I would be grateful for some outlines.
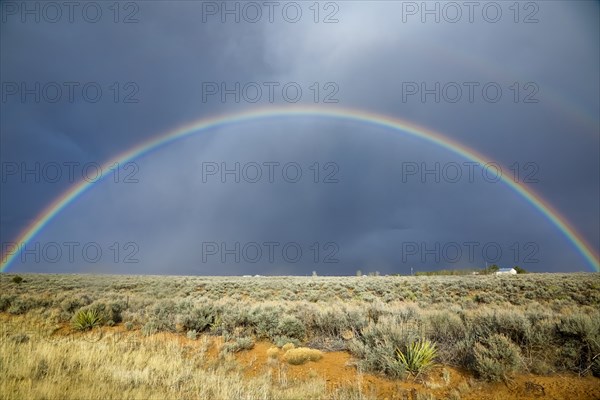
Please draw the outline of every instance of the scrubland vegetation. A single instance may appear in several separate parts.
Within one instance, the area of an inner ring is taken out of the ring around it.
[[[391,380],[424,382],[431,369],[444,365],[459,369],[479,381],[508,384],[519,374],[551,375],[566,374],[600,377],[600,274],[529,274],[512,276],[346,277],[187,277],[59,275],[24,275],[18,284],[11,275],[0,275],[0,312],[3,319],[0,334],[0,398],[200,398],[204,399],[281,398],[322,398],[359,399],[373,397],[354,384],[332,389],[319,377],[303,382],[288,382],[282,374],[282,369],[319,361],[329,351],[349,351],[358,374],[372,374]],[[268,373],[248,376],[235,361],[235,354],[252,349],[259,340],[271,343],[265,355],[277,368]],[[208,337],[223,341],[214,357],[209,357]],[[165,339],[164,334],[197,344],[193,348]]]

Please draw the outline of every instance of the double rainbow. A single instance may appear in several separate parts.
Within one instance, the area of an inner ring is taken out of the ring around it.
[[[304,117],[338,119],[360,122],[390,129],[417,137],[445,148],[467,159],[484,165],[492,161],[470,148],[439,133],[406,121],[357,109],[343,108],[320,108],[313,106],[287,106],[263,108],[198,120],[144,142],[106,162],[102,167],[102,175],[92,182],[84,181],[76,184],[56,199],[41,212],[31,224],[24,229],[15,242],[19,244],[26,244],[67,206],[93,185],[110,173],[110,167],[116,163],[121,165],[155,149],[192,134],[214,128],[262,119],[289,117]],[[515,182],[504,174],[500,177],[504,183],[520,195],[557,227],[567,240],[572,243],[593,271],[600,271],[600,264],[598,255],[579,233],[571,226],[565,217],[531,189],[522,184]],[[0,260],[0,271],[4,272],[19,255],[19,250],[2,256]]]

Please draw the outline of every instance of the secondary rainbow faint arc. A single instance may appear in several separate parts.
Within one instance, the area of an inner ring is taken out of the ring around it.
[[[140,144],[106,162],[102,167],[102,175],[93,182],[83,181],[76,184],[56,199],[40,213],[34,221],[26,228],[15,242],[20,245],[28,243],[50,221],[63,209],[89,188],[109,174],[110,167],[116,163],[121,164],[141,156],[156,148],[197,132],[222,126],[255,120],[279,117],[296,117],[301,116],[310,117],[335,118],[365,123],[400,131],[436,144],[483,166],[492,161],[470,148],[441,134],[409,122],[363,110],[346,108],[320,108],[313,106],[287,106],[262,108],[198,120],[156,137]],[[563,216],[531,189],[514,181],[503,174],[502,181],[523,197],[551,221],[575,247],[595,271],[600,271],[599,257]],[[21,251],[15,251],[4,255],[0,260],[0,271],[5,271]]]

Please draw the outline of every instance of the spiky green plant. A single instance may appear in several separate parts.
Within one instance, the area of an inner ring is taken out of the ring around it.
[[[75,329],[80,331],[89,330],[101,324],[102,318],[98,310],[94,309],[90,309],[86,310],[79,310],[74,316],[72,321],[72,325]]]
[[[422,339],[408,345],[404,353],[400,349],[396,349],[398,360],[407,372],[416,376],[430,369],[434,364],[434,360],[437,355],[437,351],[436,344],[428,340]]]

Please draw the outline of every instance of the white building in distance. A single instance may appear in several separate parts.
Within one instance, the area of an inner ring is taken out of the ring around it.
[[[496,273],[495,271],[495,275],[502,275],[506,274],[515,275],[517,274],[517,271],[513,268],[500,268]]]

